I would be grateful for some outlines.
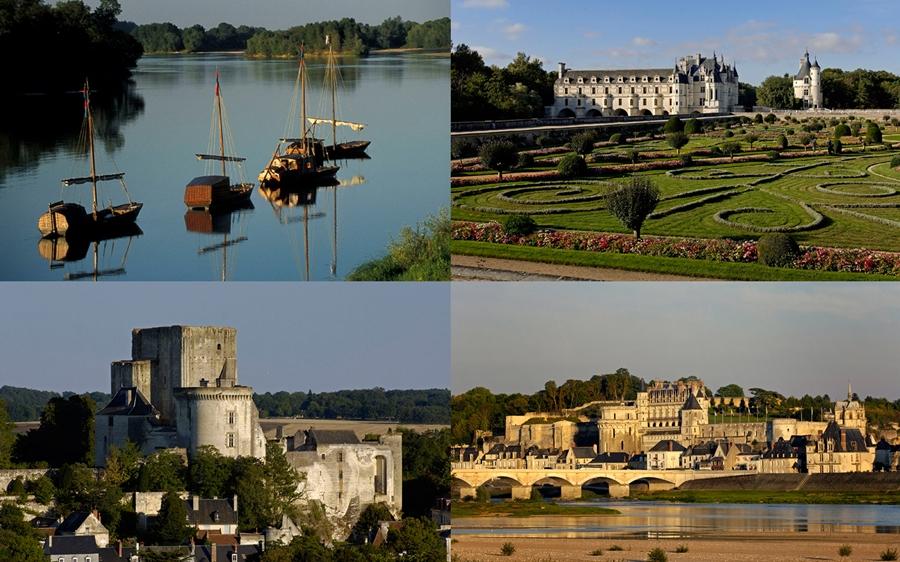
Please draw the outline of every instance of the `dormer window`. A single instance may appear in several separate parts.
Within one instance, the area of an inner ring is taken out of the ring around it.
[[[591,83],[593,84],[597,83],[597,79],[596,76],[593,76],[591,79]]]
[[[604,83],[609,83],[610,81],[609,77],[608,76],[604,77]]]
[[[211,515],[212,520],[215,522],[219,522],[220,520],[220,515],[218,511],[213,511]]]
[[[564,83],[567,84],[569,83],[569,79],[568,77],[564,79]]]
[[[583,78],[581,77],[578,78],[578,82],[579,84],[583,83]]]

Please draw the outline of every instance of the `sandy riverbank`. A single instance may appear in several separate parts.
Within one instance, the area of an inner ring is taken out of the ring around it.
[[[807,562],[812,560],[852,562],[880,560],[880,554],[887,548],[900,548],[900,534],[810,534],[755,534],[686,539],[669,539],[659,540],[635,539],[528,538],[502,538],[455,535],[452,544],[453,558],[459,562],[491,561],[530,562],[554,562],[571,561],[642,562],[647,560],[647,553],[656,546],[666,550],[670,562],[696,561],[711,562]],[[506,541],[512,543],[516,550],[512,556],[504,556],[499,552]],[[838,548],[845,544],[852,546],[852,554],[846,558],[838,555]],[[678,545],[687,545],[688,553],[675,553]],[[625,549],[621,551],[607,550],[615,544]],[[603,550],[601,555],[591,554],[598,549]]]
[[[451,256],[452,276],[454,280],[487,281],[542,281],[565,280],[619,281],[682,281],[709,280],[686,276],[590,267],[565,265],[497,258],[489,258],[455,254]]]

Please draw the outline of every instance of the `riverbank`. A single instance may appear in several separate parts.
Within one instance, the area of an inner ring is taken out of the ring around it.
[[[804,491],[727,490],[672,490],[631,495],[629,499],[644,501],[663,501],[687,503],[734,503],[781,504],[886,504],[891,505],[900,504],[900,492]]]
[[[454,536],[451,549],[454,559],[460,562],[488,561],[502,559],[512,562],[617,561],[645,561],[651,549],[659,547],[665,550],[670,561],[737,562],[797,562],[813,560],[840,560],[844,561],[879,560],[882,552],[890,548],[900,548],[900,536],[893,534],[832,534],[826,533],[774,534],[769,532],[685,539],[666,539],[658,540],[631,538],[617,539],[545,538],[501,538],[474,536]],[[501,556],[500,548],[507,542],[516,548],[511,556]],[[843,545],[850,545],[853,553],[847,557],[840,557],[837,550]],[[675,552],[682,545],[686,546],[688,552]],[[609,550],[616,545],[623,550]]]
[[[619,510],[604,507],[584,506],[566,506],[551,502],[537,501],[507,501],[498,503],[462,502],[454,502],[452,506],[452,513],[454,518],[461,517],[495,517],[499,516],[508,517],[550,516],[589,516],[616,515],[620,514]]]

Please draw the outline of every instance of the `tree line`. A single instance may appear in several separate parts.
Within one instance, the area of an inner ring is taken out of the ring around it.
[[[900,77],[887,71],[858,69],[850,71],[826,67],[821,74],[821,81],[824,107],[831,109],[888,109],[900,107]],[[771,76],[765,79],[755,91],[759,104],[776,109],[800,109],[801,100],[794,98],[793,76],[786,74],[782,76]]]
[[[80,0],[73,0],[49,4],[41,0],[0,0],[0,64],[6,77],[0,96],[25,93],[59,93],[82,89],[86,77],[90,80],[92,87],[107,87],[124,83],[142,54],[142,46],[133,36],[116,28],[116,19],[121,10],[118,0],[102,0],[93,11]]]
[[[313,391],[299,392],[254,393],[254,401],[262,417],[300,417],[318,419],[390,420],[406,423],[449,424],[449,412],[450,392],[446,389],[422,389],[386,390],[381,388],[314,393]],[[4,385],[0,389],[0,400],[4,401],[11,421],[33,421],[39,419],[53,398],[69,398],[76,395],[72,392],[59,393]],[[106,392],[92,392],[87,394],[98,408],[105,406],[112,397]]]
[[[295,56],[301,43],[305,44],[307,51],[311,53],[326,51],[325,37],[329,37],[335,50],[344,54],[364,55],[373,49],[381,49],[405,47],[432,49],[444,49],[450,47],[450,18],[442,18],[421,23],[404,20],[399,16],[384,20],[379,26],[361,23],[352,18],[309,23],[284,30],[269,30],[262,27],[237,26],[224,22],[206,30],[202,25],[194,25],[183,29],[171,23],[155,23],[138,25],[131,22],[122,22],[118,28],[128,31],[142,44],[146,53],[196,52],[234,50],[246,51],[247,55],[262,57]]]

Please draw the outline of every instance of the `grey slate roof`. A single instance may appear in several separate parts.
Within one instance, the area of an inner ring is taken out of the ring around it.
[[[79,535],[77,536],[56,536],[52,537],[52,547],[50,538],[44,543],[44,554],[53,556],[60,555],[91,554],[98,554],[100,550],[96,543],[95,537],[91,535]]]
[[[682,407],[682,410],[702,410],[702,408],[696,397],[694,395],[692,391]]]
[[[60,533],[73,533],[77,531],[91,514],[90,512],[82,511],[71,512],[57,527],[55,532]]]
[[[833,440],[835,452],[865,452],[867,449],[866,441],[859,429],[847,429],[841,428],[835,421],[831,421],[828,425],[822,435],[822,440]]]
[[[229,501],[225,499],[199,499],[199,509],[194,510],[191,498],[184,501],[188,512],[188,519],[192,524],[201,525],[231,525],[237,523],[237,515]],[[216,521],[216,513],[219,517]]]
[[[629,455],[624,452],[608,452],[597,455],[590,463],[627,463],[629,459]]]
[[[649,450],[655,452],[667,451],[682,452],[686,449],[679,443],[673,440],[668,439],[666,440],[661,440]]]
[[[808,51],[804,56],[797,74],[795,75],[795,79],[801,79],[809,77],[810,73],[811,65],[810,66]]]
[[[316,445],[356,444],[360,443],[358,436],[351,430],[327,430],[310,428],[307,433],[307,441]]]
[[[593,459],[596,454],[592,447],[573,447],[572,450],[575,458],[585,459],[583,458]]]
[[[122,416],[149,416],[156,415],[157,411],[153,405],[149,402],[137,388],[133,387],[121,387],[107,405],[96,414],[99,415]]]

